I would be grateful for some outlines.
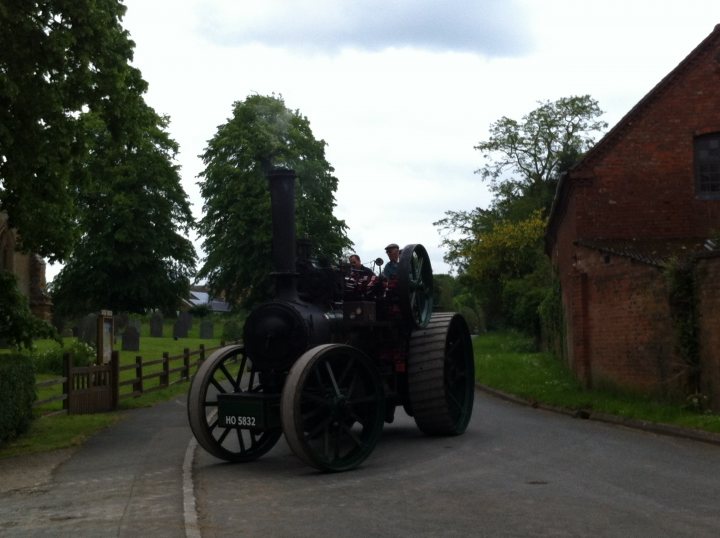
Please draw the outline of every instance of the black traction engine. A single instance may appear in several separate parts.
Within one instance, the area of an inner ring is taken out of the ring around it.
[[[348,267],[319,267],[310,260],[305,243],[295,244],[295,174],[292,170],[276,169],[269,173],[273,229],[274,300],[253,309],[245,322],[243,344],[224,347],[211,354],[200,366],[189,390],[188,409],[189,424],[199,444],[215,457],[234,462],[252,461],[269,451],[283,434],[294,453],[307,463],[323,471],[341,471],[355,468],[370,455],[379,439],[385,422],[392,422],[398,405],[413,418],[420,430],[429,435],[457,435],[464,432],[472,414],[474,390],[474,366],[470,333],[463,317],[453,312],[433,312],[432,270],[426,249],[418,243],[403,247],[396,277],[354,272]]]

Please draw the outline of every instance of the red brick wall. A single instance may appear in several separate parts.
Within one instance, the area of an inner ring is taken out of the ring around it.
[[[586,339],[585,360],[589,368],[589,382],[592,386],[611,385],[647,392],[670,393],[683,383],[685,377],[676,375],[682,370],[682,364],[674,349],[674,332],[669,310],[665,280],[660,269],[622,257],[605,255],[598,251],[580,247],[577,251],[577,271],[587,274]]]
[[[674,347],[674,336],[663,275],[660,269],[613,255],[608,263],[601,253],[574,245],[576,239],[642,239],[703,238],[713,235],[720,227],[720,200],[705,200],[695,197],[693,142],[696,135],[720,131],[720,33],[716,33],[687,61],[643,101],[567,178],[568,196],[558,206],[563,213],[554,215],[551,258],[561,281],[566,329],[567,361],[581,379],[594,384],[605,382],[646,390],[662,390],[682,365]],[[708,387],[713,389],[716,406],[720,406],[720,368],[716,350],[720,350],[720,276],[717,262],[708,262],[702,300],[701,343]]]
[[[565,346],[564,355],[569,364],[582,380],[585,373],[578,372],[576,365],[575,352],[581,337],[576,335],[573,313],[578,299],[576,289],[573,255],[574,250],[573,243],[575,235],[574,219],[568,217],[575,212],[575,198],[572,192],[567,201],[567,216],[563,223],[563,226],[559,228],[550,255],[553,265],[556,269],[561,285],[562,299],[565,327]]]
[[[720,51],[719,44],[716,49],[710,48],[668,86],[645,105],[630,121],[624,123],[620,133],[599,158],[580,166],[577,174],[593,173],[594,177],[590,191],[579,199],[576,213],[572,216],[577,222],[577,238],[673,238],[706,237],[709,230],[720,227],[720,200],[702,200],[695,197],[693,140],[696,135],[720,131],[720,64],[715,57]]]
[[[703,392],[711,398],[712,407],[716,411],[720,411],[720,257],[699,260],[696,273],[696,283],[698,294],[699,333]]]

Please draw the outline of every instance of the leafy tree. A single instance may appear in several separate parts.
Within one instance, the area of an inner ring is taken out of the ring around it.
[[[88,114],[83,117],[89,137],[90,154],[86,165],[89,176],[101,180],[93,182],[78,195],[79,223],[84,232],[71,257],[52,284],[53,299],[58,314],[74,315],[104,308],[125,312],[142,313],[152,308],[175,311],[180,298],[187,295],[194,271],[195,249],[186,237],[194,224],[187,196],[181,185],[177,166],[173,162],[178,148],[165,131],[168,120],[159,116],[143,102],[138,92],[131,92],[126,102],[124,118],[116,123],[114,134],[96,115]],[[135,83],[140,86],[144,83],[138,78]]]
[[[266,174],[272,166],[283,166],[295,169],[298,179],[296,190],[296,228],[298,235],[311,238],[318,252],[330,258],[340,257],[343,251],[352,245],[346,235],[347,225],[332,215],[338,181],[325,157],[325,142],[314,138],[308,119],[296,111],[289,110],[281,97],[254,95],[233,104],[233,116],[218,129],[202,156],[205,168],[201,175],[201,193],[204,199],[204,215],[198,226],[204,239],[203,246],[207,256],[198,276],[207,279],[208,286],[218,295],[221,291],[229,301],[241,300],[246,306],[268,296],[270,283],[268,276],[271,260],[271,226],[270,203]]]
[[[551,206],[559,177],[573,166],[593,143],[593,136],[606,127],[606,123],[598,119],[602,113],[596,101],[587,95],[562,98],[553,102],[545,101],[519,121],[504,116],[490,125],[490,137],[474,147],[481,152],[486,162],[476,173],[489,183],[495,198],[489,208],[477,208],[471,211],[448,211],[445,218],[436,222],[444,234],[443,243],[447,250],[445,260],[458,270],[464,281],[480,300],[487,324],[490,328],[507,325],[515,327],[539,337],[541,330],[538,308],[553,292],[550,264],[543,252],[545,220]]]
[[[488,182],[495,197],[489,209],[477,208],[471,211],[446,211],[446,217],[434,223],[444,234],[443,245],[448,249],[444,259],[462,273],[467,267],[470,248],[479,234],[491,231],[497,222],[525,220],[537,209],[547,214],[551,205],[559,177],[573,166],[592,145],[594,135],[608,126],[597,118],[602,114],[597,101],[586,95],[563,98],[553,101],[539,102],[540,106],[523,117],[521,122],[504,116],[490,125],[490,138],[474,147],[481,152],[487,163],[475,172]]]
[[[494,328],[505,325],[513,326],[534,334],[539,334],[539,321],[537,317],[537,308],[547,292],[544,286],[549,285],[549,263],[543,251],[543,240],[546,222],[540,211],[536,211],[527,219],[519,222],[503,221],[496,224],[493,229],[478,235],[468,254],[469,261],[466,277],[483,305],[488,326]]]
[[[75,210],[75,195],[89,177],[81,173],[87,153],[83,114],[91,111],[101,115],[111,131],[122,116],[127,92],[126,78],[136,71],[128,63],[132,58],[133,44],[119,22],[127,9],[117,0],[3,0],[0,4],[0,209],[8,214],[10,226],[19,231],[20,249],[35,252],[54,261],[66,258],[81,232]]]
[[[484,180],[488,180],[500,203],[520,195],[541,203],[543,208],[548,209],[553,197],[557,180],[562,172],[570,168],[593,143],[593,134],[600,132],[607,127],[607,123],[597,119],[602,113],[597,102],[588,95],[563,98],[553,102],[547,101],[539,102],[540,106],[523,117],[520,122],[504,116],[490,125],[490,138],[474,147],[480,151],[487,163],[476,171]],[[515,175],[505,178],[504,173],[509,171]],[[530,212],[537,208],[531,207]]]

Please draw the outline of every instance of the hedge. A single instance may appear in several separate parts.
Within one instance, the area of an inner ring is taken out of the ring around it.
[[[32,420],[32,405],[36,398],[35,379],[32,363],[28,357],[18,354],[0,355],[0,444],[13,439],[28,429]]]

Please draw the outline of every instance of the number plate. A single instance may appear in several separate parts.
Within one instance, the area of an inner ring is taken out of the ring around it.
[[[270,394],[231,393],[227,394],[218,394],[218,423],[219,427],[243,428],[261,430],[273,429],[280,427],[279,407],[280,403],[280,395]]]

